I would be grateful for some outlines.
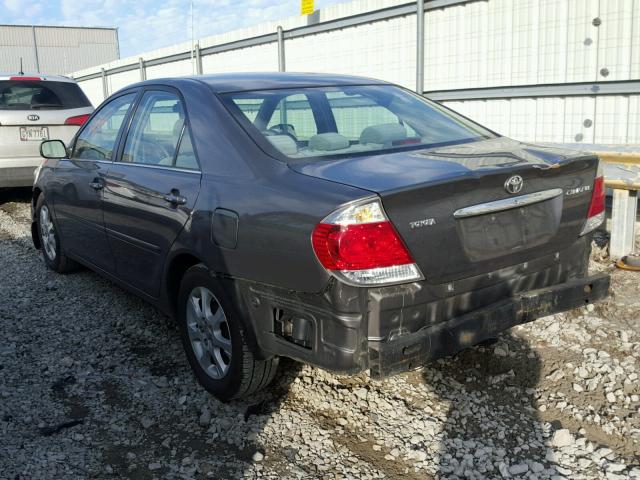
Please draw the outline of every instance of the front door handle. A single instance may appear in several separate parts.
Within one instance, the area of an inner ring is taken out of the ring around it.
[[[179,191],[176,189],[172,189],[170,194],[163,195],[163,199],[167,202],[172,204],[173,205],[182,205],[186,204],[186,200],[187,201],[185,197],[180,195]]]
[[[98,179],[94,179],[94,181],[90,182],[89,185],[92,188],[97,191],[103,189],[104,186],[103,185]]]

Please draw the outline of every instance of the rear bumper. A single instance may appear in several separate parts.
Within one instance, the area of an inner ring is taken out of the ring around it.
[[[239,316],[247,321],[246,330],[252,340],[254,354],[262,359],[278,354],[334,371],[352,373],[370,369],[372,375],[380,377],[419,367],[430,360],[448,355],[492,337],[515,325],[529,322],[539,317],[571,309],[605,298],[609,284],[609,276],[600,274],[589,276],[587,272],[592,235],[586,235],[577,239],[569,248],[496,270],[444,284],[434,284],[424,281],[384,287],[360,288],[332,280],[323,292],[313,293],[294,292],[273,286],[229,279],[229,289],[243,310]]]
[[[34,173],[36,169],[42,162],[42,158],[38,157],[26,157],[24,158],[10,159],[0,158],[0,188],[11,187],[23,187],[32,186],[34,182]]]
[[[22,167],[0,168],[0,188],[13,187],[29,187],[33,185],[34,181],[34,174],[37,166],[30,167]]]
[[[575,279],[556,285],[520,293],[509,298],[480,309],[390,341],[369,342],[369,368],[373,377],[383,377],[416,368],[431,360],[456,353],[461,350],[498,335],[499,333],[516,325],[530,322],[540,317],[565,311],[601,300],[607,296],[610,282],[609,276],[605,274],[598,274],[584,278]]]

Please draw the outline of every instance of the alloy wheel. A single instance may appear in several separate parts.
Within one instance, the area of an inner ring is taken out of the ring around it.
[[[54,227],[47,205],[42,205],[39,217],[39,223],[42,245],[49,260],[54,261],[57,255],[57,246]]]
[[[225,376],[230,366],[232,351],[230,331],[226,315],[220,303],[213,293],[205,287],[196,287],[190,292],[187,303],[186,321],[189,338],[193,352],[203,370],[212,378],[218,380]]]

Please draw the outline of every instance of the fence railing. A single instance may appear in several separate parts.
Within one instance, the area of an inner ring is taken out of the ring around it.
[[[417,15],[416,28],[416,81],[415,90],[422,94],[424,90],[424,45],[425,41],[424,18],[424,12],[465,4],[479,2],[487,2],[487,0],[422,0],[405,4],[335,19],[315,24],[298,27],[286,30],[279,26],[275,32],[229,42],[202,48],[196,43],[193,49],[189,48],[181,52],[147,59],[140,57],[136,60],[132,58],[131,63],[110,68],[102,68],[97,72],[73,77],[79,82],[101,78],[104,97],[108,97],[109,91],[107,77],[111,75],[138,70],[140,80],[147,80],[146,69],[153,66],[194,59],[195,63],[195,74],[203,74],[202,59],[207,56],[272,43],[277,43],[277,63],[280,71],[285,71],[286,46],[287,40],[378,22],[411,15]]]

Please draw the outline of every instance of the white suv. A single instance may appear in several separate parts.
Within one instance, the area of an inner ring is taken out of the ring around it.
[[[41,141],[51,138],[60,139],[68,143],[94,110],[90,102],[74,80],[61,76],[21,74],[13,75],[0,73],[0,187],[11,187],[32,186],[34,178],[34,171],[41,163],[39,148]]]

